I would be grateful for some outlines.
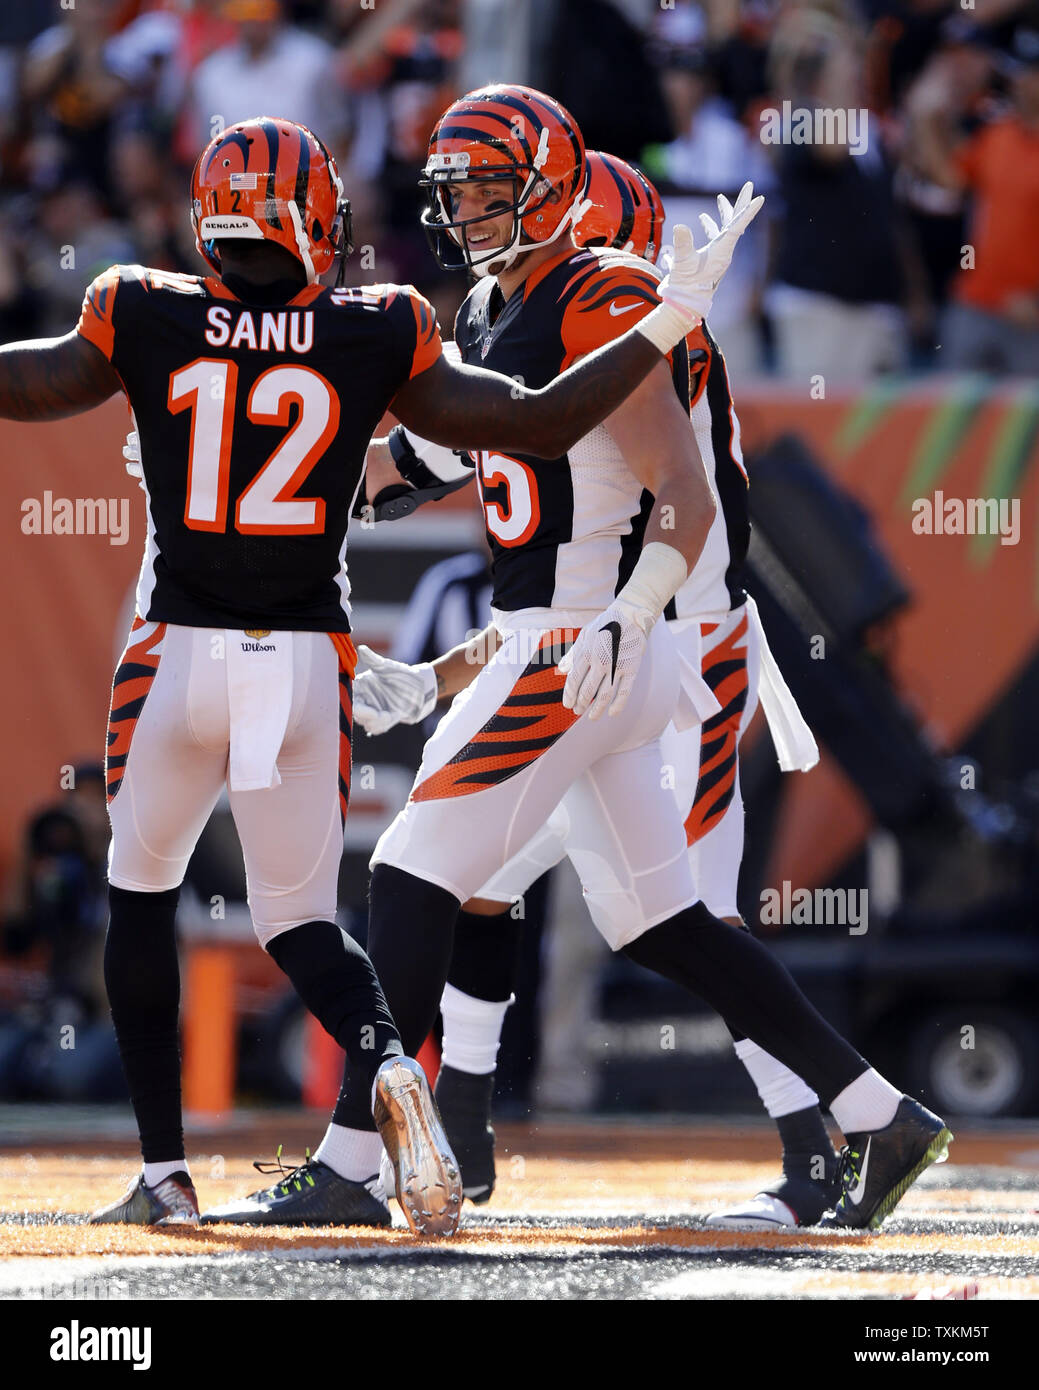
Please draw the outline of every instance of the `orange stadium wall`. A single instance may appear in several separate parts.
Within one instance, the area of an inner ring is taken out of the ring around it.
[[[140,563],[145,534],[143,493],[126,471],[121,454],[129,416],[122,396],[88,414],[48,425],[0,421],[0,514],[3,520],[0,573],[4,603],[5,676],[0,689],[0,713],[5,731],[6,775],[0,782],[0,872],[8,868],[28,813],[60,795],[62,765],[83,761],[101,761],[104,757],[108,700],[117,651],[117,626]],[[114,499],[129,516],[129,540],[119,546],[106,535],[25,534],[25,503],[34,498],[42,504],[46,491],[55,499]]]
[[[770,387],[741,393],[739,409],[748,454],[781,432],[798,432],[831,471],[871,512],[892,558],[914,595],[913,607],[899,620],[895,664],[899,682],[940,742],[952,747],[1014,682],[1039,641],[1039,554],[1035,507],[1039,473],[1039,389],[1029,386],[991,391],[969,381],[922,387],[888,386],[811,403]],[[119,637],[144,540],[143,494],[124,470],[121,450],[127,419],[125,404],[119,398],[84,417],[43,426],[0,422],[3,541],[0,558],[5,599],[5,678],[0,689],[7,773],[0,781],[0,874],[6,873],[28,813],[58,795],[62,765],[103,757],[108,694]],[[862,840],[869,813],[826,755],[810,776],[791,778],[768,878],[810,885],[827,879]],[[911,502],[939,490],[949,497],[1019,497],[1021,535],[1015,545],[1001,545],[997,536],[915,535]],[[129,539],[119,546],[106,535],[24,534],[25,502],[53,498],[114,499],[129,511]],[[470,500],[450,497],[442,506],[467,507]]]

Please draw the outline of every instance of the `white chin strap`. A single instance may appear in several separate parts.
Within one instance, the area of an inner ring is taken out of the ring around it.
[[[520,243],[519,239],[522,233],[522,215],[516,217],[516,230],[511,242],[506,247],[498,248],[482,262],[470,264],[473,274],[480,279],[492,274],[496,276],[509,268],[520,254],[551,245],[568,229],[575,228],[592,205],[591,199],[578,199],[569,208],[552,234],[543,241]],[[498,266],[497,270],[492,272],[491,266]]]
[[[317,276],[310,253],[310,243],[305,233],[299,209],[294,201],[289,200],[288,205],[289,216],[295,232],[297,247],[306,272],[308,285],[316,282]]]

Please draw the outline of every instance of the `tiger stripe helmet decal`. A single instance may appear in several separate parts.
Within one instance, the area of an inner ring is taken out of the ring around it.
[[[586,153],[587,176],[582,195],[590,204],[574,232],[574,239],[579,246],[600,246],[626,251],[655,263],[659,257],[665,214],[661,198],[653,184],[636,168],[615,156],[596,151]]]
[[[586,204],[580,197],[585,175],[583,138],[573,117],[554,99],[529,87],[499,84],[472,91],[450,105],[431,134],[427,162],[419,185],[427,191],[428,205],[421,221],[439,264],[445,268],[465,268],[479,276],[507,268],[522,251],[550,243],[578,222]],[[501,182],[508,190],[503,202],[484,214],[456,220],[451,203],[452,188],[464,183]],[[469,244],[469,228],[511,212],[513,228],[507,241],[479,257]]]
[[[496,713],[447,764],[416,785],[409,799],[416,802],[473,794],[517,776],[539,758],[576,722],[577,716],[561,704],[565,678],[557,670],[558,662],[575,641],[578,629],[559,629],[544,633],[535,654]]]
[[[350,252],[350,210],[335,161],[319,139],[304,126],[278,118],[259,117],[232,125],[215,137],[198,158],[191,180],[191,215],[198,251],[214,271],[220,273],[219,239],[267,240],[285,248],[304,266],[309,284]]]

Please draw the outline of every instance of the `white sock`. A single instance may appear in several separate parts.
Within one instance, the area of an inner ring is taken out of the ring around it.
[[[444,989],[441,1005],[443,1028],[442,1063],[464,1073],[485,1075],[495,1070],[500,1038],[506,1013],[515,996],[503,1002],[489,1002],[470,996],[447,983]]]
[[[147,1187],[155,1187],[159,1182],[175,1173],[184,1172],[191,1176],[187,1161],[183,1156],[177,1159],[161,1162],[147,1162],[143,1163],[144,1177],[144,1182]]]
[[[800,1077],[750,1039],[744,1038],[734,1044],[735,1052],[748,1071],[769,1116],[775,1119],[819,1104],[818,1096]]]
[[[871,1068],[858,1077],[835,1097],[828,1108],[844,1135],[882,1129],[890,1124],[903,1097],[901,1093]]]
[[[379,1173],[383,1147],[381,1136],[375,1131],[361,1131],[331,1123],[313,1157],[324,1163],[344,1179],[355,1182],[364,1182]]]

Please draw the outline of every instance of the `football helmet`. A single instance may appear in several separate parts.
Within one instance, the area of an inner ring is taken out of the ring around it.
[[[339,258],[341,280],[345,258],[352,249],[351,212],[335,161],[322,142],[304,126],[278,118],[258,117],[231,125],[213,139],[198,158],[191,180],[192,222],[198,251],[215,272],[220,273],[219,240],[226,238],[270,241],[287,249],[303,266],[310,285]]]
[[[586,151],[587,175],[582,195],[590,204],[573,236],[578,246],[605,246],[633,253],[653,263],[657,261],[661,248],[661,235],[665,220],[663,203],[655,187],[642,173],[619,157],[595,151]]]
[[[427,190],[428,206],[420,219],[439,264],[446,269],[467,269],[479,277],[510,267],[520,253],[551,243],[580,220],[586,205],[580,196],[585,174],[583,138],[575,121],[557,101],[528,87],[498,84],[473,91],[453,103],[440,118],[431,135],[427,162],[419,185]],[[456,221],[452,204],[452,189],[465,181],[502,182],[505,202],[482,215]],[[469,239],[471,229],[511,211],[512,229],[506,244],[476,255]]]

